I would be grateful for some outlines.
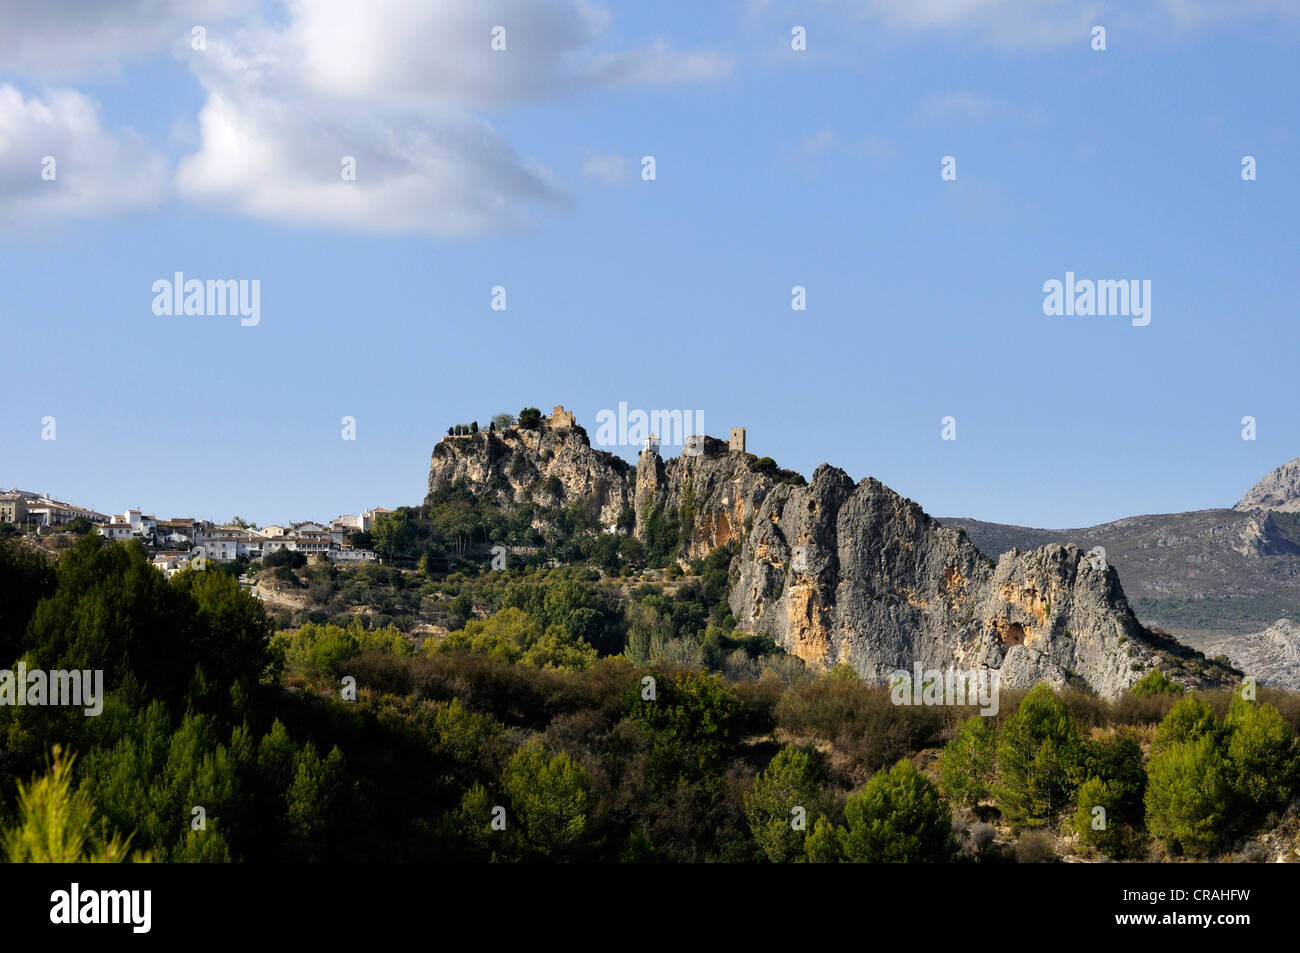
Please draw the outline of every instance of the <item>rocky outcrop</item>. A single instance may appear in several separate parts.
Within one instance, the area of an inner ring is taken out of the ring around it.
[[[1235,509],[1244,511],[1259,509],[1289,512],[1300,512],[1300,458],[1296,458],[1276,468],[1256,483],[1236,505]]]
[[[631,506],[632,479],[629,464],[613,454],[591,449],[587,434],[579,427],[554,427],[546,417],[537,429],[512,428],[501,433],[482,431],[472,435],[444,437],[434,448],[428,482],[430,496],[461,482],[473,493],[505,507],[529,501],[543,507],[562,506],[581,501],[604,526],[616,524],[624,508]]]
[[[666,462],[655,452],[641,452],[636,469],[636,536],[644,542],[647,517],[654,507],[677,514],[681,529],[682,555],[687,561],[701,558],[717,547],[739,539],[765,497],[775,484],[773,478],[752,470],[753,455],[729,451],[725,442],[706,436],[698,454],[684,454]]]
[[[706,436],[697,446],[700,452],[665,460],[656,452],[641,452],[635,468],[614,454],[593,449],[582,427],[556,427],[545,417],[537,430],[516,429],[442,438],[434,449],[427,486],[430,496],[461,482],[473,493],[506,507],[528,502],[543,507],[566,507],[578,502],[598,517],[602,527],[614,526],[627,507],[634,513],[634,535],[645,543],[648,517],[656,510],[675,515],[680,526],[681,560],[690,562],[740,537],[777,478],[753,470],[754,455],[729,451],[726,442]]]
[[[823,464],[809,482],[707,436],[688,453],[666,461],[653,451],[642,451],[635,468],[609,453],[593,450],[583,429],[544,419],[538,429],[443,438],[435,448],[428,485],[431,496],[459,483],[505,507],[525,503],[565,507],[577,502],[608,528],[632,511],[636,538],[648,542],[652,526],[679,525],[677,559],[685,563],[737,542],[730,605],[739,629],[764,634],[817,669],[848,663],[865,678],[884,681],[897,669],[996,668],[1010,688],[1042,681],[1083,684],[1110,698],[1117,695],[1157,664],[1181,681],[1196,685],[1222,677],[1222,671],[1182,663],[1196,654],[1145,630],[1131,612],[1113,567],[1097,563],[1076,545],[1049,545],[1027,552],[1012,550],[993,563],[957,528],[946,527],[873,478],[855,485],[842,470]]]
[[[1009,551],[995,563],[982,556],[962,531],[940,525],[917,506],[871,478],[856,485],[840,470],[823,464],[806,487],[777,486],[764,498],[739,557],[739,575],[730,603],[739,628],[766,634],[816,668],[848,663],[865,678],[884,681],[897,669],[997,668],[1006,687],[1081,682],[1106,697],[1116,697],[1159,663],[1176,679],[1195,686],[1221,680],[1225,673],[1204,674],[1168,654],[1169,643],[1146,632],[1131,613],[1114,569],[1075,546],[1049,545],[1031,552]]]

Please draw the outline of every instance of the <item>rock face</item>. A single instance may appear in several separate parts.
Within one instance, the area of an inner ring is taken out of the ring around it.
[[[1120,694],[1154,666],[1165,643],[1144,631],[1128,607],[1113,567],[1103,567],[1076,546],[1049,545],[1031,552],[1008,551],[996,564],[985,558],[960,530],[944,527],[912,503],[871,478],[854,485],[843,471],[823,464],[806,487],[778,486],[765,497],[740,555],[740,572],[730,603],[739,628],[764,633],[810,664],[823,669],[844,661],[866,678],[885,682],[895,670],[963,668],[999,669],[1004,687],[1021,687],[1045,680],[1057,686],[1080,681],[1107,698]],[[1169,674],[1190,684],[1209,683],[1218,677],[1174,670]]]
[[[1279,619],[1264,631],[1247,635],[1226,637],[1206,642],[1203,647],[1207,655],[1225,654],[1232,663],[1247,675],[1255,677],[1260,683],[1300,692],[1300,625],[1286,619]]]
[[[1300,617],[1300,524],[1292,514],[1259,510],[1246,511],[1222,509],[1131,517],[1093,527],[1070,529],[1037,529],[963,519],[940,519],[944,525],[964,529],[984,554],[994,556],[1011,548],[1030,549],[1053,543],[1073,542],[1086,550],[1100,545],[1119,572],[1132,608],[1145,624],[1179,631],[1194,638],[1247,634],[1260,631],[1278,617]]]
[[[1255,484],[1235,506],[1234,509],[1245,511],[1258,509],[1275,510],[1286,512],[1300,512],[1300,458],[1295,458],[1272,471]]]
[[[773,477],[751,470],[752,454],[728,451],[726,442],[704,436],[699,453],[664,461],[657,452],[641,452],[635,469],[617,455],[593,449],[582,427],[556,426],[546,417],[536,431],[513,428],[504,432],[444,437],[433,451],[428,486],[431,495],[462,481],[474,493],[506,507],[528,501],[546,507],[580,503],[606,527],[616,524],[626,507],[634,511],[636,539],[646,542],[647,519],[655,508],[676,512],[682,520],[683,560],[694,560],[740,537],[764,496],[777,483]]]
[[[683,555],[688,561],[701,558],[713,550],[741,537],[747,524],[752,521],[763,499],[775,484],[771,477],[756,472],[749,467],[752,455],[728,451],[726,442],[705,436],[700,454],[680,456],[665,462],[655,452],[642,452],[639,457],[635,476],[636,536],[645,542],[646,516],[654,506],[677,512],[682,523]]]
[[[1118,695],[1158,663],[1173,677],[1193,686],[1228,677],[1182,646],[1146,631],[1132,614],[1113,567],[1097,565],[1075,545],[1047,545],[1029,552],[1008,551],[994,564],[958,529],[943,526],[912,503],[870,477],[855,485],[842,470],[822,464],[808,483],[792,472],[759,467],[757,458],[706,436],[694,452],[665,462],[656,451],[642,451],[634,469],[615,455],[592,449],[583,428],[544,419],[539,429],[443,438],[434,450],[429,480],[430,494],[459,482],[502,505],[568,506],[577,502],[608,527],[632,509],[635,536],[645,544],[652,520],[674,513],[680,524],[678,558],[684,564],[732,542],[740,543],[732,568],[731,608],[739,629],[766,635],[817,670],[847,662],[865,678],[884,682],[897,669],[996,668],[1009,688],[1041,682],[1084,684],[1106,697]]]
[[[555,426],[545,417],[537,430],[514,428],[500,433],[481,431],[474,435],[444,437],[434,448],[427,489],[431,495],[462,481],[475,494],[507,507],[529,500],[541,506],[562,506],[583,501],[604,526],[615,524],[624,508],[631,505],[632,478],[630,465],[613,454],[592,449],[582,428]]]

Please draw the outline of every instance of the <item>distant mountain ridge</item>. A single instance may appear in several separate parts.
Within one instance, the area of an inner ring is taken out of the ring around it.
[[[1284,512],[1300,512],[1300,458],[1296,458],[1276,468],[1256,483],[1236,505],[1234,509],[1246,511],[1260,509]]]
[[[1087,550],[1100,545],[1121,575],[1134,612],[1144,623],[1178,632],[1180,639],[1213,655],[1222,653],[1249,671],[1264,669],[1262,646],[1280,646],[1274,621],[1300,617],[1300,457],[1276,468],[1255,484],[1233,508],[1137,516],[1086,528],[1044,529],[986,522],[965,518],[940,518],[942,524],[964,529],[983,553],[990,556],[1014,547],[1028,548],[1071,542]],[[1273,675],[1276,682],[1300,689],[1300,678],[1289,684],[1290,669],[1284,664]]]

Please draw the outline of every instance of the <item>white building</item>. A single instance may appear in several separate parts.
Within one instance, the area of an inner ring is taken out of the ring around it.
[[[374,526],[379,516],[392,514],[392,510],[380,508],[375,508],[363,511],[358,520],[358,529],[367,532],[374,528]]]
[[[104,515],[91,510],[45,497],[41,497],[27,507],[28,520],[43,526],[55,526],[64,525],[79,517],[84,517],[94,523],[102,523],[106,519]]]
[[[377,555],[373,550],[363,549],[334,549],[329,552],[330,558],[337,562],[373,562],[377,560]]]

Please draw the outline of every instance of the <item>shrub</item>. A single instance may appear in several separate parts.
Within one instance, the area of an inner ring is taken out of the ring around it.
[[[1172,695],[1177,696],[1185,694],[1186,689],[1180,684],[1169,678],[1159,668],[1154,668],[1130,688],[1129,693],[1137,697],[1141,697],[1153,695]]]
[[[677,779],[699,780],[719,772],[729,751],[737,740],[743,720],[743,709],[738,695],[716,676],[699,672],[678,670],[673,672],[653,672],[653,692],[643,685],[627,694],[626,710],[633,723],[653,736],[646,771],[651,784],[661,788],[673,785]]]
[[[874,771],[916,751],[937,734],[941,726],[941,713],[934,706],[897,706],[892,703],[888,690],[865,685],[848,666],[842,666],[819,678],[796,681],[782,696],[776,706],[775,713],[778,727],[798,737],[816,737],[832,743],[862,770]]]
[[[1018,839],[1014,847],[1015,858],[1018,863],[1047,863],[1056,861],[1057,857],[1050,837],[1041,832],[1032,831],[1022,834]]]
[[[845,860],[852,862],[878,863],[883,862],[945,862],[953,859],[956,852],[950,811],[942,803],[937,789],[907,761],[899,761],[893,768],[877,773],[860,792],[849,797],[845,805],[846,828],[841,831],[839,837]]]

